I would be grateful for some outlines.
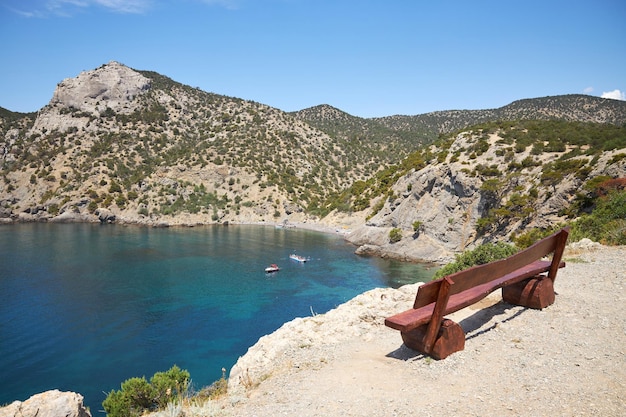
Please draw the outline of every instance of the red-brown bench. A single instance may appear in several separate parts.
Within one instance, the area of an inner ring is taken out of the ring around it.
[[[570,228],[564,228],[527,248],[507,258],[467,269],[427,283],[419,286],[413,308],[385,319],[385,325],[400,331],[404,344],[408,347],[437,359],[443,359],[452,353],[465,349],[465,334],[460,325],[443,317],[480,301],[495,290],[502,288],[502,296],[505,302],[540,310],[555,302],[554,285],[558,269],[564,267],[565,263],[561,261]],[[551,261],[541,259],[553,253]]]

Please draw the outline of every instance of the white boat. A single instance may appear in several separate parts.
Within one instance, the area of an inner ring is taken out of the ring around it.
[[[271,264],[271,265],[265,268],[265,272],[268,273],[278,272],[280,269],[277,264]]]
[[[291,254],[289,255],[289,259],[290,259],[303,263],[307,261],[308,260],[306,257],[295,254]]]

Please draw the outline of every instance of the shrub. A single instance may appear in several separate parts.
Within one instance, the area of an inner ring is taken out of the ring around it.
[[[149,383],[144,376],[142,378],[134,377],[122,382],[120,391],[112,390],[102,404],[105,411],[109,417],[137,417],[142,415],[148,411],[153,411],[160,408],[164,408],[169,402],[180,400],[187,391],[189,387],[190,373],[185,370],[181,370],[178,366],[174,365],[169,371],[155,373]]]
[[[122,189],[120,185],[114,181],[112,181],[109,188],[109,193],[118,193],[122,192]]]
[[[225,396],[227,392],[228,382],[225,375],[226,369],[222,367],[222,377],[218,380],[213,383],[208,387],[203,388],[196,396],[196,397],[201,399],[205,398],[212,399],[216,399]]]
[[[59,212],[59,208],[58,204],[53,203],[48,206],[47,210],[50,215],[57,215]]]
[[[517,252],[517,248],[509,244],[498,242],[500,243],[489,243],[481,245],[474,249],[465,251],[461,254],[457,254],[455,261],[444,266],[435,273],[433,279],[437,279],[451,274],[460,271],[464,270],[476,265],[484,264],[510,256]]]
[[[537,241],[546,237],[560,229],[565,226],[563,224],[559,224],[552,227],[544,229],[542,228],[534,228],[529,230],[518,236],[514,235],[510,236],[512,240],[518,248],[523,249],[527,248],[533,244]]]
[[[398,228],[393,228],[389,233],[390,244],[391,243],[395,243],[401,240],[402,238],[402,230]]]
[[[189,372],[181,369],[175,365],[166,372],[158,372],[151,378],[150,382],[154,390],[155,395],[154,400],[159,408],[165,407],[167,403],[174,399],[179,398],[184,395],[188,388],[190,376]]]
[[[572,224],[571,241],[577,241],[584,237],[604,244],[613,245],[622,245],[626,244],[626,190],[611,191],[605,196],[597,199],[595,208],[591,214],[583,215]]]
[[[98,203],[94,202],[96,201],[91,201],[88,205],[88,211],[89,213],[93,213],[97,210],[98,206]]]

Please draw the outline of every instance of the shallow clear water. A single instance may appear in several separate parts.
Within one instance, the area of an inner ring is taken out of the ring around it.
[[[292,318],[326,312],[360,293],[376,287],[397,286],[430,279],[434,272],[419,265],[355,256],[353,247],[337,236],[303,230],[256,226],[216,226],[165,229],[81,224],[21,224],[0,227],[0,404],[23,400],[36,393],[52,389],[75,391],[83,394],[94,415],[99,411],[106,392],[119,388],[123,380],[136,376],[150,376],[175,364],[189,371],[196,389],[208,385],[220,377],[222,367],[229,369],[260,337],[273,331]],[[288,254],[294,251],[311,259],[303,265],[288,259]],[[275,274],[264,274],[264,267],[276,262],[282,269]]]

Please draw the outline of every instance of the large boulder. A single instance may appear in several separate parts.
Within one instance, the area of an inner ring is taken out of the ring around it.
[[[91,413],[83,404],[83,396],[73,392],[62,392],[58,390],[53,390],[35,395],[23,402],[19,401],[15,401],[7,406],[0,408],[0,417],[91,417]]]
[[[98,208],[95,212],[95,213],[98,217],[99,221],[104,224],[106,224],[115,223],[116,219],[116,215],[112,212],[109,210],[105,208]]]

